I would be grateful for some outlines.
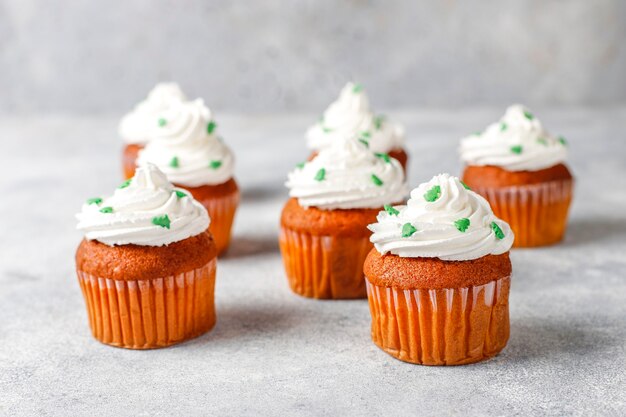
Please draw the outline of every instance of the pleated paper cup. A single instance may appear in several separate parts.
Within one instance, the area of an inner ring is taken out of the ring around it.
[[[367,280],[367,292],[372,320],[371,336],[375,344],[392,356],[400,360],[416,364],[429,365],[458,365],[478,362],[494,356],[506,346],[509,336],[509,309],[508,298],[510,286],[510,277],[505,277],[482,285],[463,288],[435,289],[399,289],[377,286]]]
[[[216,271],[216,259],[214,258],[204,266],[181,274],[145,280],[120,280],[94,276],[77,269],[79,283],[86,303],[90,327],[94,337],[102,343],[118,347],[133,349],[148,349],[165,347],[191,339],[209,331],[216,324],[216,317],[214,301],[214,291]]]
[[[573,180],[567,179],[536,184],[498,188],[473,187],[472,189],[487,199],[495,215],[508,223],[515,234],[514,247],[535,247],[553,244],[562,240],[566,229],[568,212],[573,192]]]
[[[231,237],[231,232],[234,221],[235,214],[239,203],[240,194],[238,189],[232,192],[218,196],[204,197],[200,195],[196,196],[192,188],[191,192],[194,196],[207,210],[211,219],[209,229],[213,236],[217,249],[219,255],[226,250],[230,243]]]
[[[373,246],[370,242],[368,237],[318,236],[281,226],[279,242],[286,272],[291,289],[301,296],[320,299],[342,299],[365,298],[366,294],[363,270],[363,264],[367,255]]]

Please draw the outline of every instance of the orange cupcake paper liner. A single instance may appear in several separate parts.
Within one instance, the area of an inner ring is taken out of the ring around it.
[[[573,192],[573,180],[563,180],[530,185],[501,188],[474,188],[472,189],[487,199],[490,204],[495,215],[508,223],[515,234],[514,247],[533,247],[553,244],[562,240],[566,229],[568,212]]]
[[[169,346],[198,336],[208,331],[215,325],[216,319],[214,303],[214,292],[216,269],[216,258],[203,267],[176,275],[146,280],[115,280],[91,275],[81,271],[77,271],[79,283],[86,303],[90,327],[95,338],[101,342],[113,346],[134,349],[149,349]]]
[[[231,232],[237,207],[239,202],[240,195],[239,191],[237,191],[223,196],[207,198],[198,200],[207,210],[211,219],[209,229],[213,236],[217,249],[219,255],[226,250],[230,243],[231,237]]]
[[[372,320],[372,338],[375,344],[392,356],[403,361],[425,365],[459,365],[481,361],[494,356],[504,348],[509,338],[509,318],[508,297],[510,286],[510,277],[505,277],[480,286],[446,289],[421,289],[407,290],[376,286],[367,280],[367,291]]]
[[[373,246],[367,237],[360,238],[325,236],[317,236],[281,227],[280,238],[280,247],[286,272],[291,289],[296,293],[305,297],[324,299],[342,299],[365,298],[366,294],[363,270],[363,264],[367,255]]]

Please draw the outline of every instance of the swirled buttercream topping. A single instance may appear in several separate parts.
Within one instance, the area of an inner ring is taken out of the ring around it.
[[[488,202],[480,195],[468,189],[459,179],[448,174],[441,174],[415,188],[405,206],[388,206],[378,215],[377,222],[368,226],[373,233],[370,240],[382,255],[389,253],[403,257],[425,257],[454,261],[473,260],[490,254],[497,255],[509,251],[515,237],[507,223],[495,217]]]
[[[497,166],[510,171],[536,171],[554,166],[565,161],[567,156],[567,149],[564,139],[551,136],[543,127],[540,121],[527,109],[520,105],[515,105],[508,108],[499,122],[489,125],[484,131],[462,139],[459,151],[461,158],[466,164],[482,166],[486,165]]]
[[[286,185],[290,190],[290,196],[297,198],[300,205],[304,207],[315,207],[328,210],[336,209],[377,208],[403,200],[407,192],[403,169],[398,161],[385,154],[371,152],[365,143],[352,139],[343,139],[335,142],[328,148],[322,150],[313,160],[303,164],[290,173]]]
[[[224,183],[233,177],[234,159],[231,151],[216,134],[217,125],[213,119],[210,111],[201,99],[176,103],[160,113],[151,133],[151,139],[147,146],[139,153],[138,164],[149,162],[158,166],[174,184],[186,187],[197,187],[205,185],[215,185]]]
[[[123,117],[119,126],[119,133],[123,140],[128,143],[143,145],[149,141],[149,135],[156,123],[158,123],[158,114],[171,105],[172,102],[185,100],[187,99],[177,83],[159,83],[150,91],[146,99],[136,105],[134,109]]]
[[[186,191],[173,187],[166,177],[156,166],[149,164],[138,168],[134,177],[124,183],[109,197],[97,197],[88,199],[77,216],[79,222],[77,228],[83,231],[87,240],[96,240],[110,246],[132,244],[147,246],[162,246],[200,234],[208,228],[210,221],[207,210]]]
[[[371,112],[368,97],[360,84],[348,83],[342,90],[338,99],[327,108],[319,122],[309,128],[306,133],[307,145],[310,149],[318,151],[327,147],[335,141],[347,138],[359,137],[369,142],[370,149],[375,152],[388,152],[402,147],[404,143],[404,128],[387,120],[382,116],[376,116]]]

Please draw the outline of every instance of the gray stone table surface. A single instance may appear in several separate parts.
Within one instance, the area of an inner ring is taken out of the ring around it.
[[[218,115],[221,133],[237,154],[236,176],[243,191],[230,252],[219,260],[216,292],[218,321],[212,332],[182,345],[160,350],[134,351],[112,348],[94,341],[88,328],[85,308],[74,272],[74,251],[82,235],[76,231],[74,215],[87,197],[111,192],[120,182],[120,150],[115,117],[81,118],[66,116],[34,118],[0,117],[0,342],[0,416],[56,415],[61,416],[320,415],[581,415],[626,416],[626,108],[592,109],[535,109],[549,129],[570,139],[570,164],[578,180],[567,236],[560,246],[512,251],[514,274],[510,298],[511,337],[507,347],[498,357],[480,364],[457,367],[422,367],[396,361],[373,345],[369,333],[370,318],[367,301],[318,301],[300,298],[289,291],[278,250],[277,239],[279,213],[288,193],[283,185],[287,172],[306,155],[302,133],[316,115]],[[483,127],[499,116],[503,109],[484,108],[469,110],[419,110],[398,112],[395,117],[407,125],[411,158],[408,181],[414,186],[440,172],[459,173],[456,149],[459,137]]]

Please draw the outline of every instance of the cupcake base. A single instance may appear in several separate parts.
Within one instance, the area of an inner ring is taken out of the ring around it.
[[[505,347],[509,337],[509,320],[508,297],[510,285],[510,277],[505,277],[482,285],[459,288],[437,289],[397,289],[375,285],[367,280],[367,291],[372,319],[372,338],[375,344],[392,356],[400,360],[416,364],[429,365],[459,365],[477,362],[493,357]]]
[[[122,155],[122,165],[124,177],[126,179],[133,178],[136,168],[136,160],[138,156],[140,150],[143,149],[143,145],[133,144],[129,144],[125,146]]]
[[[214,299],[214,291],[217,259],[213,258],[209,263],[202,267],[183,273],[160,278],[140,280],[119,280],[94,276],[82,271],[77,271],[79,282],[86,302],[90,328],[95,338],[106,345],[132,349],[149,349],[165,347],[191,339],[211,330],[216,322]]]

